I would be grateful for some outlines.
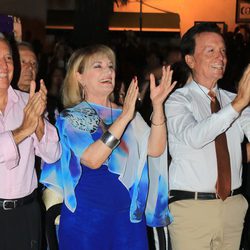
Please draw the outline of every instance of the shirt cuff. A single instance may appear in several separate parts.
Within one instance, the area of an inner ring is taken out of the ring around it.
[[[44,134],[42,138],[39,143],[56,142],[60,141],[59,140],[56,127],[51,124],[45,119],[44,120]]]
[[[231,103],[229,104],[223,109],[226,113],[226,115],[232,119],[233,120],[234,120],[239,117],[240,113],[237,112],[233,107]]]
[[[224,126],[220,127],[223,128],[222,131],[223,133],[227,128],[228,130],[228,126],[230,126],[230,124],[238,118],[240,114],[232,107],[231,103],[229,104],[219,111],[218,114],[220,114],[221,121],[223,121]]]

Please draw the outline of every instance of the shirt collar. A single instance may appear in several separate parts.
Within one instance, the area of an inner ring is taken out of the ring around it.
[[[192,79],[191,85],[192,83],[193,88],[197,90],[197,91],[201,91],[206,94],[209,94],[207,93],[211,90],[207,88],[193,80]],[[216,84],[213,89],[210,89],[216,93],[218,93],[218,85]]]
[[[19,98],[14,89],[10,86],[9,85],[8,92],[8,102],[10,102],[17,103]]]

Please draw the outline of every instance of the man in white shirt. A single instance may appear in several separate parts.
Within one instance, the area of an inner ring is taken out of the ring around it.
[[[225,43],[218,27],[207,23],[201,23],[188,30],[182,38],[181,45],[182,56],[192,73],[193,81],[182,88],[175,91],[166,102],[166,114],[168,123],[169,141],[169,148],[172,159],[169,171],[170,207],[174,220],[169,229],[173,250],[229,249],[234,250],[239,249],[240,242],[244,219],[248,204],[244,197],[240,194],[242,166],[241,149],[241,143],[245,134],[250,140],[250,109],[246,108],[250,101],[250,66],[247,67],[239,84],[238,95],[220,89],[217,85],[217,81],[222,78],[225,71],[227,60]],[[229,177],[223,179],[228,182],[229,188],[225,196],[220,195],[218,172],[219,161],[226,162],[226,156],[218,157],[216,141],[218,136],[225,135],[229,162]],[[215,93],[221,109],[217,112],[211,111],[211,101],[215,101],[215,98],[211,98],[209,93],[211,90]]]

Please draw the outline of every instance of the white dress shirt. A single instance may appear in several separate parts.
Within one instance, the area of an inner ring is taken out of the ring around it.
[[[217,172],[217,163],[214,140],[220,134],[226,130],[226,133],[230,157],[231,167],[231,189],[233,190],[241,186],[242,161],[241,144],[245,134],[249,141],[250,135],[250,108],[247,108],[240,114],[234,110],[231,103],[235,96],[234,94],[216,87],[214,90],[221,105],[221,110],[217,113],[211,114],[210,103],[211,101],[208,95],[209,90],[193,81],[191,83],[175,91],[168,99],[165,106],[167,119],[168,131],[169,150],[172,158],[169,171],[169,182],[170,190],[174,189],[201,192],[215,192],[216,188]]]

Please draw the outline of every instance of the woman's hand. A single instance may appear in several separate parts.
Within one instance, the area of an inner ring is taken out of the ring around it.
[[[126,117],[128,120],[129,121],[133,119],[135,110],[135,106],[139,91],[138,84],[138,82],[137,77],[134,77],[131,82],[126,94],[123,106],[123,109],[122,116]]]
[[[163,104],[167,97],[176,85],[176,82],[172,83],[172,75],[173,71],[171,70],[169,65],[167,68],[164,65],[162,68],[162,77],[159,85],[156,86],[154,74],[150,74],[150,96],[152,103],[153,108],[153,112],[151,116],[151,126],[150,135],[148,141],[148,155],[153,157],[157,157],[161,155],[164,151],[167,143],[167,139],[166,122],[163,106]]]
[[[164,65],[162,68],[162,77],[158,86],[156,86],[156,83],[155,78],[153,74],[150,74],[150,96],[152,103],[153,107],[154,106],[162,105],[171,91],[172,91],[175,86],[177,82],[176,81],[172,83],[172,76],[173,72],[174,71],[170,70],[170,66],[167,66],[167,69]]]

